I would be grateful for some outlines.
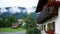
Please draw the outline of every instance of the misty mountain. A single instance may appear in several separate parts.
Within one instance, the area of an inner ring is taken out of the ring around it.
[[[21,12],[19,12],[21,13],[17,12],[13,14],[9,12],[5,12],[1,14],[0,15],[1,16],[4,18],[6,18],[10,16],[14,16],[16,19],[16,20],[28,15],[26,11],[25,13]]]
[[[0,15],[4,18],[8,18],[7,17],[11,16],[11,13],[7,12],[5,12]]]
[[[18,12],[12,15],[16,18],[16,20],[28,15],[26,11],[25,13],[21,12],[21,13]]]
[[[16,19],[17,20],[23,17],[28,15],[28,13],[25,7],[18,7],[18,9],[22,11],[14,13],[9,12],[11,11],[9,10],[13,7],[6,7],[4,8],[8,11],[6,12],[4,12],[1,14],[0,15],[1,16],[4,18],[6,18],[10,16],[14,16]],[[37,14],[33,12],[31,13],[34,18],[36,19],[37,18]],[[35,8],[37,7],[33,7],[33,11],[34,9]]]
[[[26,13],[20,12],[21,13],[17,12],[13,14],[8,12],[5,12],[0,15],[1,16],[3,16],[1,17],[6,18],[10,16],[14,16],[16,19],[16,20],[28,15],[28,14],[29,13],[25,12]],[[36,19],[37,18],[37,14],[33,12],[31,13],[34,18]]]
[[[32,12],[31,14],[36,20],[38,15],[39,14],[37,14],[34,12]]]

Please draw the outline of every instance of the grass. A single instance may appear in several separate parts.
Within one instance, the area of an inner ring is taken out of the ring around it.
[[[20,27],[16,29],[14,29],[10,27],[8,28],[0,28],[0,32],[14,32],[21,31],[25,31],[25,28]]]

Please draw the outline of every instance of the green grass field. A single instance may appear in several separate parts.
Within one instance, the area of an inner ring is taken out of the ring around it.
[[[0,32],[14,32],[21,31],[25,31],[25,28],[20,27],[16,29],[12,29],[11,27],[7,28],[0,28]]]

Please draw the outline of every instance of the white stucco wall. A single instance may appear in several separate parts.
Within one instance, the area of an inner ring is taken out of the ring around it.
[[[45,21],[43,25],[45,25],[49,23],[55,22],[55,32],[56,34],[60,34],[60,6],[58,9],[58,16],[56,16],[52,18],[49,20],[47,20],[46,23]]]
[[[48,24],[49,23],[55,22],[55,33],[60,34],[60,6],[58,9],[58,16],[55,17],[45,22],[44,25]]]
[[[58,16],[55,21],[55,33],[60,34],[60,6],[58,9]]]
[[[44,25],[50,23],[55,22],[55,33],[60,34],[60,6],[58,9],[58,16],[54,17],[51,19],[45,22]]]
[[[54,17],[44,22],[43,26],[44,24],[45,26],[46,24],[46,28],[48,23],[50,23],[55,22],[57,17],[57,16]],[[45,34],[44,30],[42,30],[44,31],[43,32],[41,32]],[[44,29],[44,26],[43,27],[43,29]]]

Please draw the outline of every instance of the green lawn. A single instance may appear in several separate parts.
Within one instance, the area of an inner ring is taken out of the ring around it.
[[[18,29],[13,29],[10,27],[8,28],[0,28],[0,32],[14,32],[21,31],[25,31],[25,29],[21,27],[17,28]]]

